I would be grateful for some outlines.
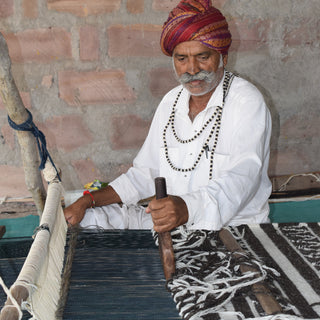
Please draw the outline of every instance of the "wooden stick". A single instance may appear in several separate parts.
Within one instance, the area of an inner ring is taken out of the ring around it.
[[[45,199],[46,195],[40,172],[38,168],[40,163],[39,161],[38,152],[36,141],[32,133],[24,131],[17,131],[16,133],[19,141],[25,174],[25,180],[27,188],[31,194],[37,207],[39,215],[43,212]],[[6,42],[2,34],[0,32],[0,94],[9,116],[16,124],[23,124],[28,118],[28,114],[25,108],[11,72],[11,62]]]
[[[260,280],[260,282],[253,284],[252,288],[255,295],[262,307],[265,312],[269,315],[277,314],[282,312],[282,309],[280,305],[276,300],[271,294],[270,290],[264,282]],[[237,259],[241,258],[245,252],[240,246],[234,238],[232,234],[226,229],[222,229],[219,233],[219,237],[226,247],[230,252],[234,253],[234,257]],[[240,270],[242,274],[248,272],[257,272],[257,269],[251,266],[244,264],[240,264]]]
[[[6,227],[4,226],[0,226],[0,240],[2,238],[6,231]]]
[[[170,280],[175,272],[175,260],[171,236],[170,232],[164,232],[162,233],[158,233],[159,245],[159,250],[165,277],[166,281]],[[159,199],[167,197],[166,184],[165,178],[161,177],[155,178],[156,199]]]
[[[60,292],[60,297],[57,305],[57,309],[55,314],[56,320],[62,320],[63,318],[64,310],[66,306],[69,291],[71,275],[72,271],[72,265],[75,254],[78,236],[80,229],[79,223],[70,228],[70,235],[68,252],[67,254],[63,272],[62,277]]]

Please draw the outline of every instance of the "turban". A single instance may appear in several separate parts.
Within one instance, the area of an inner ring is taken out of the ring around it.
[[[172,10],[169,15],[168,20],[164,23],[160,40],[161,48],[164,54],[171,56],[175,47],[182,42],[195,40],[199,41],[206,46],[217,51],[223,55],[228,53],[228,50],[231,44],[231,35],[228,28],[228,24],[225,18],[220,11],[211,5],[211,0],[181,0],[177,7]]]

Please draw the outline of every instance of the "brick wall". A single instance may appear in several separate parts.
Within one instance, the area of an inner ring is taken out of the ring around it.
[[[129,168],[146,135],[153,114],[162,96],[176,84],[171,68],[171,59],[162,54],[159,45],[161,27],[171,9],[177,4],[179,0],[73,0],[1,0],[0,5],[0,31],[7,41],[12,62],[12,71],[24,103],[31,110],[36,124],[45,133],[50,153],[56,163],[62,170],[63,182],[66,189],[77,189],[94,178],[109,181]],[[270,175],[288,174],[297,172],[320,171],[318,162],[320,142],[317,136],[319,124],[319,92],[318,88],[319,68],[319,44],[320,24],[314,13],[320,10],[318,0],[299,1],[253,0],[214,0],[214,4],[228,17],[233,39],[228,66],[230,70],[237,72],[257,85],[264,95],[272,113],[274,126],[271,149]],[[18,142],[12,129],[8,127],[5,108],[0,99],[0,173],[1,179],[0,196],[19,196],[28,194],[24,185],[24,178]]]

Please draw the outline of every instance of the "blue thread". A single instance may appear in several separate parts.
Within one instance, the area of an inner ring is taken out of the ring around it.
[[[47,149],[46,144],[46,140],[45,136],[36,126],[33,121],[33,118],[31,113],[27,108],[26,110],[29,116],[27,120],[23,123],[19,125],[12,121],[8,114],[8,122],[11,127],[16,130],[21,131],[28,131],[32,133],[35,137],[36,139],[40,157],[41,157],[41,162],[39,168],[39,170],[43,170],[45,168],[45,164],[48,158],[56,171],[59,181],[61,181],[61,179],[57,169]]]

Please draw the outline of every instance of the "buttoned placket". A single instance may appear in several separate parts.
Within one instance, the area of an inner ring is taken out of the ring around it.
[[[188,104],[190,97],[189,93],[185,92],[188,96],[183,101],[183,94],[176,107],[177,109],[176,117],[185,124],[183,124],[184,130],[182,131],[190,133],[186,136],[182,137],[184,139],[190,138],[197,134],[203,127],[205,123],[215,110],[213,105],[208,106],[198,114],[195,118],[193,122],[190,119],[188,114],[189,112],[189,104]],[[180,165],[177,165],[181,168],[191,168],[194,166],[196,159],[197,159],[205,141],[208,137],[208,129],[211,129],[211,125],[208,126],[200,136],[193,141],[188,143],[184,144],[182,154],[180,158]],[[186,184],[191,178],[194,171],[186,171],[181,174],[181,177],[185,178]],[[210,159],[210,154],[211,142],[210,140],[210,145],[202,155],[200,162],[203,161],[203,157],[207,157],[207,159]],[[214,92],[212,98],[216,101],[217,96],[217,92]],[[219,91],[218,96],[220,96],[220,92]],[[222,92],[221,94],[221,99],[222,101]]]
[[[205,137],[201,135],[200,137],[191,142],[186,144],[185,146],[187,149],[185,153],[185,157],[182,166],[184,168],[189,168],[193,166],[199,153],[202,148],[203,142],[203,137]],[[196,116],[193,122],[191,122],[188,115],[188,120],[190,124],[192,129],[190,132],[190,136],[193,136],[199,132],[203,126],[206,118],[207,110],[203,110]],[[192,173],[193,172],[184,172],[183,177],[189,179]],[[204,154],[203,156],[209,156]]]

